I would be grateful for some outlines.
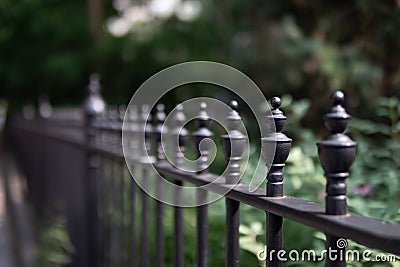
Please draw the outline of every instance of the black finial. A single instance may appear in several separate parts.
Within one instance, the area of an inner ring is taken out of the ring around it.
[[[38,100],[39,108],[39,114],[41,118],[47,119],[51,117],[52,113],[53,110],[49,100],[48,96],[44,95],[40,95]]]
[[[272,107],[271,115],[266,116],[268,121],[273,120],[275,124],[276,133],[274,132],[265,137],[262,138],[262,153],[266,161],[269,158],[272,148],[275,147],[274,155],[273,160],[268,172],[267,177],[267,196],[276,197],[283,196],[283,170],[285,163],[290,151],[292,139],[288,138],[285,134],[281,132],[283,128],[286,121],[286,117],[283,113],[279,108],[281,104],[281,100],[277,97],[273,97],[270,102]]]
[[[86,115],[87,116],[91,116],[98,113],[102,112],[105,108],[105,103],[103,99],[100,94],[101,85],[100,84],[100,77],[98,74],[94,73],[95,74],[91,74],[89,81],[88,90],[88,96],[84,104],[84,108]]]
[[[104,146],[105,146],[111,142],[110,127],[110,107],[106,107],[104,111],[101,114],[101,141]]]
[[[344,93],[341,91],[335,91],[331,96],[332,107],[325,117],[325,124],[329,131],[333,134],[339,133],[343,133],[344,132],[351,117],[346,111],[342,105],[343,105],[344,99]]]
[[[100,93],[100,87],[101,89],[100,80],[100,75],[96,73],[92,73],[90,76],[89,80],[89,84],[88,88],[90,93]]]
[[[176,107],[176,112],[174,117],[175,125],[176,126],[180,126],[182,127],[184,125],[186,118],[183,108],[183,106],[182,104],[178,104]]]
[[[126,105],[120,105],[118,108],[119,117],[119,121],[123,122],[122,121],[124,120],[125,114],[127,110],[127,109]]]
[[[230,106],[232,110],[237,111],[238,111],[238,102],[234,100],[232,100],[229,105]]]
[[[141,155],[141,162],[144,163],[150,163],[152,159],[150,155],[150,142],[152,131],[152,126],[150,122],[151,122],[152,118],[149,105],[145,104],[141,107],[140,123],[139,130],[139,136],[143,136],[144,134],[144,140],[140,138],[140,139],[143,143],[141,144],[142,148]]]
[[[200,148],[200,142],[204,139],[213,137],[213,134],[207,127],[209,124],[210,119],[206,111],[207,105],[203,101],[200,105],[200,111],[198,115],[195,120],[196,125],[198,130],[192,133],[192,136],[198,161],[197,172],[202,173],[207,171],[209,150],[209,142],[203,142],[201,151]]]
[[[173,119],[174,121],[174,126],[175,126],[171,133],[173,140],[173,144],[175,148],[174,161],[175,166],[178,168],[182,166],[184,162],[184,156],[185,146],[187,139],[188,135],[188,131],[184,128],[184,123],[185,125],[186,118],[184,113],[182,104],[178,104],[176,108],[176,112]],[[175,142],[175,140],[176,142],[177,140],[178,144],[177,147]]]
[[[139,150],[137,136],[138,138],[138,118],[139,120],[137,109],[135,105],[130,105],[128,109],[127,110],[127,118],[126,122],[127,124],[126,129],[128,134],[127,136],[129,139],[129,157],[135,162],[138,158],[138,148]]]
[[[225,159],[227,163],[226,176],[226,184],[234,184],[238,182],[240,178],[240,164],[241,158],[246,142],[246,136],[239,130],[242,123],[241,118],[238,113],[238,105],[237,101],[231,101],[229,106],[233,109],[227,114],[227,125],[228,129],[227,133],[221,136],[221,141]]]
[[[122,140],[123,121],[124,121],[126,110],[126,105],[119,105],[117,108],[117,114],[118,118],[116,122],[115,123],[115,128],[117,139],[117,152],[119,153],[121,152]]]
[[[356,152],[356,143],[343,133],[345,130],[351,116],[346,111],[342,105],[344,101],[344,93],[341,91],[335,91],[331,97],[332,107],[325,117],[325,124],[331,134],[323,140],[317,143],[319,159],[323,168],[327,179],[326,194],[326,213],[333,215],[343,215],[347,213],[346,190],[346,185],[345,180],[349,175],[349,169],[354,160]]]
[[[278,97],[273,97],[270,101],[270,103],[272,107],[271,116],[270,114],[269,119],[273,119],[275,124],[275,129],[277,132],[281,132],[283,128],[287,118],[286,117],[280,109],[279,109],[281,105],[281,99]]]
[[[159,103],[160,104],[157,104],[154,111],[153,126],[153,138],[155,151],[156,161],[160,161],[165,159],[164,150],[161,138],[162,135],[167,132],[166,126],[164,124],[164,120],[165,122],[166,115],[164,111],[165,107],[163,104]]]
[[[109,107],[109,124],[110,138],[110,142],[112,146],[114,152],[120,151],[119,150],[120,139],[119,124],[120,126],[119,117],[119,110],[118,106],[114,105]]]
[[[344,101],[345,96],[343,92],[339,90],[335,91],[331,96],[331,100],[333,105],[342,105]]]
[[[207,104],[204,102],[203,101],[200,105],[200,111],[198,115],[196,120],[195,120],[197,128],[207,127],[209,124],[209,117],[206,111],[207,107]]]
[[[279,109],[281,105],[281,99],[278,97],[274,97],[270,100],[271,106],[272,106],[274,110]]]

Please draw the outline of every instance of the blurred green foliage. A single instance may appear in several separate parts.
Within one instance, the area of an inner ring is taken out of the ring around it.
[[[315,117],[324,105],[321,101],[333,90],[343,87],[349,96],[349,106],[353,108],[363,105],[357,111],[364,117],[371,115],[370,105],[378,95],[388,96],[399,94],[400,76],[400,55],[399,51],[400,38],[397,32],[400,25],[400,12],[399,3],[393,0],[377,1],[322,1],[304,0],[278,1],[202,0],[202,11],[198,18],[191,22],[184,22],[173,16],[164,21],[155,23],[156,27],[142,25],[140,31],[133,31],[122,37],[114,37],[107,29],[107,20],[113,16],[118,16],[112,1],[103,2],[105,11],[103,34],[97,40],[90,37],[86,2],[53,0],[24,0],[18,1],[0,0],[0,79],[1,97],[6,97],[17,103],[34,102],[40,94],[48,94],[53,103],[81,103],[88,77],[90,72],[98,72],[103,76],[104,92],[109,102],[125,104],[137,87],[154,73],[170,65],[191,60],[211,60],[229,64],[240,69],[254,79],[267,96],[289,93],[296,98],[312,99],[310,112],[303,121],[308,125],[315,125]],[[182,100],[179,95],[173,95],[174,101]]]
[[[58,217],[51,220],[41,226],[40,232],[38,238],[37,265],[43,267],[59,267],[66,266],[72,262],[72,256],[75,252],[75,249],[69,238],[68,232],[67,232],[65,219]]]

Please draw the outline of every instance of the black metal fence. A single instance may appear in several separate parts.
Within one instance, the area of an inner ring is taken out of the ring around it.
[[[150,266],[150,259],[154,257],[155,267],[165,266],[165,245],[163,216],[165,204],[150,197],[131,179],[123,156],[121,134],[125,108],[107,107],[103,112],[103,105],[94,85],[85,106],[85,111],[71,119],[57,117],[29,119],[16,116],[9,121],[9,133],[26,174],[30,193],[38,214],[44,214],[50,205],[61,208],[68,218],[68,228],[77,251],[73,266]],[[175,118],[175,127],[168,132],[179,139],[179,147],[175,152],[174,165],[168,163],[159,147],[163,121],[166,117],[160,104],[153,114],[147,106],[142,106],[140,114],[134,111],[126,115],[127,130],[132,131],[133,135],[145,131],[145,143],[143,147],[133,141],[129,155],[133,170],[143,182],[150,181],[148,168],[151,164],[164,177],[177,185],[188,183],[198,186],[210,184],[209,190],[217,194],[229,191],[224,197],[226,201],[226,215],[225,266],[239,266],[239,227],[240,223],[239,206],[245,204],[266,212],[266,224],[267,266],[282,266],[281,256],[277,252],[282,249],[282,222],[283,218],[315,228],[325,233],[327,250],[336,250],[337,259],[326,256],[326,266],[346,266],[345,249],[337,243],[340,238],[350,239],[360,244],[400,256],[400,226],[347,212],[346,201],[346,179],[349,175],[348,171],[356,155],[356,143],[343,133],[350,118],[343,107],[344,95],[338,90],[332,96],[332,106],[324,118],[330,135],[318,144],[319,157],[327,179],[325,206],[302,199],[283,195],[283,169],[290,151],[291,141],[282,131],[286,118],[280,109],[280,98],[271,99],[272,112],[269,118],[275,121],[276,132],[261,139],[263,153],[267,153],[268,144],[277,144],[272,164],[265,175],[267,180],[266,189],[259,188],[254,191],[249,189],[249,185],[240,183],[228,190],[240,175],[240,162],[245,137],[239,130],[237,122],[241,121],[235,101],[231,104],[232,110],[227,116],[229,130],[221,139],[228,166],[224,182],[213,183],[218,176],[208,172],[206,167],[197,173],[185,172],[178,167],[182,165],[183,152],[190,135],[183,127],[184,111],[180,105]],[[208,204],[196,207],[197,234],[192,244],[186,244],[196,248],[196,266],[208,266]],[[176,205],[173,209],[173,266],[184,267],[183,220],[184,209]],[[196,120],[197,130],[191,134],[200,164],[206,164],[208,155],[206,146],[200,151],[199,144],[204,138],[213,138],[213,133],[207,128],[209,119],[205,105],[201,106],[199,115]],[[150,203],[155,202],[155,253],[150,253]],[[197,189],[198,201],[206,199],[209,193],[203,189]],[[155,188],[156,194],[163,194],[163,189],[156,183],[146,186]],[[179,200],[182,193],[178,189],[173,196]],[[143,150],[151,152],[154,156],[147,157]]]

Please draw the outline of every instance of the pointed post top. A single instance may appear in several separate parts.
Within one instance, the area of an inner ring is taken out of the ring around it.
[[[89,93],[100,93],[101,86],[100,83],[100,75],[96,73],[92,73],[90,76],[89,81],[89,85],[88,87]]]
[[[175,126],[181,126],[181,128],[184,124],[186,119],[186,117],[183,111],[183,106],[182,104],[178,104],[176,107],[176,112],[173,119],[175,123]]]
[[[164,109],[165,111],[165,107],[164,104],[160,103],[158,104],[157,105],[155,111],[155,122],[158,123],[163,123],[165,121],[166,115]]]
[[[272,197],[278,197],[283,196],[283,181],[284,177],[283,170],[286,161],[290,152],[291,145],[292,139],[288,138],[282,131],[287,118],[280,109],[281,103],[281,99],[278,97],[273,97],[270,101],[272,108],[272,112],[267,116],[267,120],[269,123],[273,119],[275,126],[275,131],[266,136],[261,139],[262,143],[262,154],[268,166],[268,160],[272,149],[275,149],[271,166],[269,168],[267,175],[267,196]]]
[[[331,95],[331,101],[332,105],[330,110],[329,111],[325,116],[325,125],[327,128],[331,133],[331,134],[342,133],[344,132],[351,117],[346,111],[343,105],[345,97],[344,93],[342,91],[338,90]]]
[[[118,121],[119,117],[118,107],[115,105],[111,105],[108,110],[108,115],[109,121],[113,123],[117,121]]]
[[[160,103],[158,104],[157,104],[154,110],[153,125],[153,142],[154,142],[156,161],[160,161],[165,159],[164,150],[164,145],[162,141],[162,135],[167,132],[167,128],[164,124],[165,118],[166,120],[166,115],[164,111],[165,107],[164,104]]]
[[[145,104],[141,106],[141,113],[139,119],[139,132],[144,134],[144,141],[141,146],[142,146],[141,153],[141,159],[140,161],[147,164],[152,162],[153,158],[150,154],[151,147],[150,142],[151,135],[153,129],[151,124],[152,118],[152,116],[149,105]]]
[[[129,152],[128,154],[130,155],[134,162],[138,160],[139,155],[138,151],[139,147],[138,140],[138,121],[139,117],[138,116],[137,107],[134,105],[130,105],[126,111],[127,112],[126,117],[126,122],[125,133],[129,143]]]
[[[280,132],[282,131],[287,118],[279,108],[280,108],[281,104],[281,99],[278,97],[274,97],[270,100],[270,104],[272,107],[271,114],[267,116],[268,118],[268,120],[273,119],[275,123],[275,128],[276,132]]]
[[[101,112],[104,111],[106,105],[104,100],[100,94],[100,89],[101,87],[100,82],[100,78],[99,74],[93,73],[95,74],[91,74],[89,81],[88,90],[89,94],[85,101],[84,105],[84,109],[87,116],[91,116]]]
[[[44,95],[40,95],[38,100],[39,104],[39,113],[40,117],[47,119],[51,117],[52,113],[53,110],[49,100],[48,96]]]
[[[141,110],[141,114],[140,118],[142,122],[146,122],[148,120],[148,116],[151,116],[150,112],[150,108],[149,105],[145,104],[143,106],[142,104]]]
[[[192,133],[192,136],[194,143],[196,154],[199,158],[197,159],[198,163],[197,170],[198,173],[202,173],[207,172],[209,151],[210,147],[210,143],[206,142],[202,143],[202,149],[200,149],[200,144],[202,140],[213,137],[213,133],[206,127],[209,125],[210,119],[206,111],[207,104],[203,102],[200,105],[200,111],[198,115],[195,120],[195,123],[198,129]]]
[[[239,182],[241,174],[240,173],[240,163],[245,146],[247,138],[239,129],[242,124],[241,118],[238,112],[238,105],[237,101],[232,100],[230,104],[231,109],[227,115],[227,133],[221,136],[220,139],[222,146],[225,159],[227,163],[226,172],[226,184],[235,184]]]
[[[227,126],[229,131],[237,131],[240,129],[241,123],[241,118],[238,112],[238,102],[234,100],[232,101],[231,101],[229,105],[231,109],[227,116],[227,120],[228,124]]]
[[[200,128],[207,127],[209,124],[209,117],[206,111],[207,107],[207,104],[204,102],[203,101],[200,105],[200,111],[195,121],[198,129]]]
[[[138,114],[137,107],[134,105],[133,105],[129,107],[127,111],[128,112],[127,117],[130,122],[137,122],[138,118]]]
[[[124,120],[125,114],[127,110],[126,105],[121,105],[118,107],[119,119],[122,122]]]
[[[184,163],[184,154],[188,133],[187,129],[185,128],[184,127],[186,121],[186,117],[183,109],[183,105],[179,103],[176,107],[176,111],[174,116],[173,119],[174,123],[174,127],[171,132],[171,133],[173,140],[173,145],[175,149],[174,159],[174,163],[177,168],[180,168]],[[175,145],[176,143],[177,141],[177,145]]]

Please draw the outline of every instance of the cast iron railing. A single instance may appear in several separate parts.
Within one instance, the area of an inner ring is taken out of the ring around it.
[[[67,122],[50,118],[26,119],[22,117],[13,117],[9,123],[11,136],[26,173],[31,196],[39,214],[44,213],[47,206],[63,194],[72,238],[81,256],[75,259],[75,266],[150,266],[150,258],[155,258],[155,267],[165,266],[165,245],[163,216],[165,204],[155,199],[155,254],[151,255],[149,248],[150,236],[149,207],[152,200],[130,177],[126,167],[121,144],[122,121],[125,115],[126,130],[132,132],[132,136],[145,132],[145,144],[142,145],[133,138],[128,156],[135,174],[140,176],[145,187],[155,187],[155,194],[163,194],[163,189],[159,183],[149,185],[149,166],[153,166],[165,178],[180,186],[185,182],[198,186],[209,184],[208,190],[218,194],[228,191],[224,197],[226,201],[225,266],[239,266],[239,227],[240,223],[239,206],[245,204],[266,212],[266,224],[267,266],[283,266],[278,251],[282,249],[282,219],[285,218],[318,229],[326,234],[326,249],[336,249],[339,256],[346,249],[337,244],[339,238],[350,239],[360,244],[400,256],[400,226],[348,212],[346,205],[346,180],[356,152],[356,143],[343,133],[350,118],[343,106],[344,96],[340,90],[332,94],[332,105],[325,117],[325,123],[331,135],[318,143],[318,154],[327,179],[325,206],[305,200],[283,194],[283,169],[290,150],[292,140],[282,133],[286,118],[280,109],[280,99],[276,97],[271,100],[272,112],[269,118],[275,121],[276,132],[261,139],[262,153],[268,153],[267,147],[270,143],[277,145],[272,164],[266,174],[267,182],[266,189],[252,188],[247,184],[238,183],[230,189],[240,176],[240,163],[246,137],[239,130],[240,118],[236,101],[231,102],[232,110],[227,114],[228,132],[220,137],[227,165],[224,182],[214,183],[218,176],[208,172],[207,165],[208,150],[206,146],[200,151],[199,145],[202,140],[214,137],[208,126],[207,105],[202,104],[196,121],[197,129],[191,134],[201,170],[196,173],[181,170],[184,150],[190,135],[184,127],[185,117],[183,107],[178,105],[173,129],[166,130],[162,127],[165,117],[163,105],[159,104],[153,113],[145,104],[139,113],[132,108],[126,116],[124,107],[111,107],[105,108],[98,91],[98,81],[92,80],[90,87],[90,94],[84,106],[84,118],[71,120]],[[196,207],[197,238],[193,244],[196,248],[196,266],[203,267],[208,265],[208,204]],[[184,208],[176,206],[173,212],[173,266],[184,267],[183,220]],[[162,133],[169,134],[179,139],[179,147],[174,148],[174,166],[167,161],[160,146]],[[346,266],[345,258],[332,259],[326,256],[326,266]],[[204,200],[209,192],[203,189],[197,189],[197,199]],[[174,193],[175,200],[182,198],[181,191],[177,189]],[[140,199],[141,208],[136,202]],[[147,156],[153,150],[153,156]],[[82,205],[78,211],[76,205]]]

